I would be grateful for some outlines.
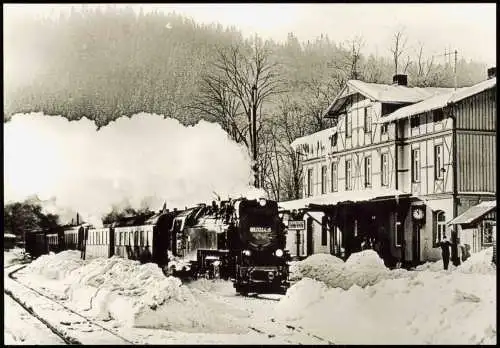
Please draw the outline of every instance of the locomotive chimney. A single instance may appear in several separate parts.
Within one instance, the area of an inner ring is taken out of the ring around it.
[[[496,67],[492,67],[488,69],[487,72],[488,79],[491,79],[496,77]]]
[[[77,212],[76,219],[76,225],[79,225],[79,215]]]
[[[408,76],[403,74],[398,74],[393,76],[393,83],[394,85],[407,86],[408,84]]]

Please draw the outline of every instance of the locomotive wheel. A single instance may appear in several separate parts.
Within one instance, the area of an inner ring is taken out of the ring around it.
[[[238,293],[242,296],[248,296],[248,289],[245,288],[247,287],[237,287],[236,289],[237,293]]]

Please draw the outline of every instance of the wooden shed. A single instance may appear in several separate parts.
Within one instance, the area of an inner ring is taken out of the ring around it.
[[[470,208],[463,213],[452,220],[447,224],[457,226],[459,230],[460,241],[463,246],[469,246],[471,253],[475,253],[487,248],[493,247],[494,251],[493,259],[496,264],[496,201],[484,201]]]

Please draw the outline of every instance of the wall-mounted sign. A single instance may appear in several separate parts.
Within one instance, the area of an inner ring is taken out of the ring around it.
[[[291,230],[304,230],[305,228],[305,224],[304,220],[289,220],[288,223],[288,229]]]

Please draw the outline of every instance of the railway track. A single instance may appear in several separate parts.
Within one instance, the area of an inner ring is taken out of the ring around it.
[[[16,283],[45,301],[56,305],[56,307],[62,307],[64,311],[74,318],[79,318],[80,319],[73,322],[73,324],[82,324],[87,326],[86,332],[91,333],[99,333],[99,336],[108,343],[123,344],[134,344],[138,343],[127,339],[106,327],[66,306],[66,305],[57,301],[36,289],[23,283],[18,280],[15,274],[26,267],[26,265],[20,267],[16,267],[13,271],[8,271],[9,267],[3,269],[8,272],[7,277]],[[36,318],[52,331],[56,335],[62,339],[66,344],[92,344],[92,342],[82,342],[82,339],[75,338],[67,332],[67,330],[62,329],[62,325],[69,327],[72,323],[71,321],[64,321],[60,322],[61,325],[56,325],[40,315],[29,305],[24,302],[11,291],[5,288],[4,292],[23,308]]]
[[[266,323],[248,325],[247,328],[262,335],[265,335],[270,338],[275,337],[283,338],[287,342],[291,344],[310,344],[333,345],[336,343],[309,332],[301,327],[297,327],[286,323],[280,322],[274,319],[272,319]],[[258,303],[264,301],[279,301],[280,299],[258,294],[250,296],[226,295],[217,296],[210,292],[192,288],[192,290],[203,296],[208,300],[218,302],[238,309],[242,309],[246,306],[240,301],[250,301],[254,303]],[[250,308],[245,309],[248,313],[253,314]],[[220,310],[224,310],[223,306]]]

